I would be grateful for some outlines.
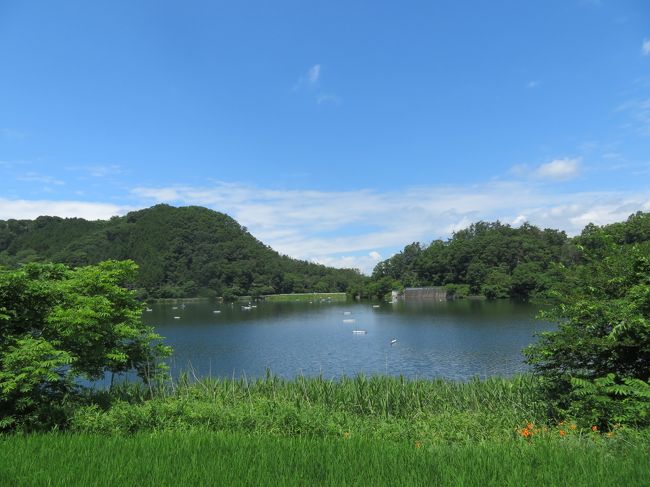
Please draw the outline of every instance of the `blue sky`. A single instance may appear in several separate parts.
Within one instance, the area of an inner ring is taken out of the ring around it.
[[[103,218],[162,202],[178,205],[199,204],[230,214],[260,239],[285,254],[333,265],[358,267],[366,271],[408,243],[444,237],[474,221],[498,219],[517,225],[524,221],[577,233],[585,224],[617,221],[638,210],[650,211],[650,3],[644,0],[365,2],[220,2],[174,1],[49,2],[0,0],[0,218],[32,218],[41,214]]]

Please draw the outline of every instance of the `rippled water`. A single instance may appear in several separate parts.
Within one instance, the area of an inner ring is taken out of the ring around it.
[[[463,380],[476,376],[509,375],[526,370],[521,353],[522,348],[534,341],[534,334],[552,327],[535,319],[536,308],[530,304],[505,301],[492,302],[463,300],[437,303],[401,303],[394,305],[385,303],[376,308],[370,303],[258,303],[257,309],[243,310],[240,305],[198,303],[153,305],[153,311],[144,314],[145,321],[156,329],[175,350],[171,363],[173,374],[192,367],[197,375],[258,377],[264,375],[267,368],[276,374],[288,378],[298,375],[336,377],[361,373],[400,375],[411,377],[440,377]],[[367,334],[354,334],[352,330],[365,330]]]

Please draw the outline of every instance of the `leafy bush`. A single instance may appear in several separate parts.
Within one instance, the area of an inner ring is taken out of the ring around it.
[[[47,264],[29,264],[16,271],[0,270],[0,301],[3,306],[0,315],[0,428],[15,427],[36,428],[60,425],[79,390],[78,379],[95,380],[103,378],[106,373],[121,373],[134,369],[145,381],[155,377],[162,367],[160,359],[170,353],[170,349],[158,343],[161,337],[141,322],[142,305],[135,299],[135,292],[125,287],[134,277],[138,267],[132,262],[107,261],[95,266],[82,267],[72,270],[63,265]]]
[[[640,427],[650,425],[650,384],[645,381],[628,377],[618,381],[613,373],[606,376],[592,380],[572,378],[571,404],[569,411],[570,415],[580,419],[587,425],[597,425],[601,428],[609,428],[613,424],[626,424]]]
[[[537,344],[529,348],[526,353],[535,371],[544,378],[545,390],[557,413],[562,414],[578,414],[590,421],[602,424],[617,422],[633,424],[648,424],[647,380],[650,374],[650,248],[647,243],[639,245],[620,245],[593,227],[588,227],[583,238],[589,244],[581,247],[582,264],[571,269],[565,269],[562,281],[556,284],[553,294],[556,304],[544,316],[558,322],[558,331],[544,333]]]

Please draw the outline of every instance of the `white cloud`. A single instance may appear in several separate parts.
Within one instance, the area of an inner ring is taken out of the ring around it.
[[[387,257],[410,242],[419,241],[425,243],[437,238],[444,238],[478,220],[499,220],[517,225],[527,221],[537,226],[563,229],[571,234],[578,233],[586,223],[604,224],[622,220],[635,211],[650,209],[650,195],[647,191],[631,194],[612,192],[561,192],[554,186],[532,181],[492,181],[477,185],[416,187],[384,192],[367,189],[352,191],[273,190],[242,184],[217,182],[213,185],[199,188],[187,186],[134,189],[133,194],[144,199],[143,203],[163,202],[202,205],[227,213],[244,225],[260,240],[286,255],[331,265],[359,268],[368,273],[382,256]]]
[[[305,73],[300,76],[296,82],[293,87],[294,90],[300,90],[303,88],[313,89],[317,86],[320,79],[321,73],[321,64],[315,64],[308,69]]]
[[[44,215],[66,217],[77,217],[90,220],[107,219],[113,216],[124,214],[134,208],[103,203],[76,201],[32,200],[17,199],[15,200],[0,198],[0,219],[32,219]]]
[[[307,71],[307,79],[309,83],[313,84],[317,83],[320,77],[321,65],[317,64],[313,66]]]
[[[641,53],[645,56],[650,55],[650,40],[644,39],[643,44],[642,42]]]
[[[535,175],[541,178],[559,181],[563,181],[571,179],[577,176],[579,172],[581,159],[582,158],[571,158],[557,159],[539,166],[535,171]]]
[[[526,87],[530,89],[538,87],[541,83],[539,80],[530,80],[526,85]]]
[[[533,180],[492,181],[480,184],[448,186],[443,185],[403,188],[392,191],[365,189],[349,191],[278,190],[237,183],[215,182],[205,186],[141,187],[131,190],[138,203],[130,207],[100,202],[9,199],[0,197],[0,219],[30,219],[42,215],[104,219],[159,202],[202,205],[231,215],[259,239],[281,253],[302,259],[340,267],[355,267],[369,274],[378,262],[414,241],[425,243],[438,238],[444,238],[478,220],[493,221],[497,219],[517,226],[526,221],[541,227],[559,228],[575,235],[588,223],[604,224],[623,220],[637,210],[650,211],[650,190],[631,193],[610,191],[596,192],[578,192],[562,191],[556,186]]]

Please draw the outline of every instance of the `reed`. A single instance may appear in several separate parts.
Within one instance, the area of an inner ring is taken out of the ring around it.
[[[152,389],[136,384],[123,384],[115,387],[100,404],[79,409],[71,421],[72,430],[89,433],[101,433],[199,429],[203,430],[254,433],[269,433],[280,436],[336,437],[346,430],[365,437],[393,440],[408,439],[416,440],[424,435],[442,442],[512,437],[515,428],[529,422],[543,423],[548,420],[546,405],[538,399],[536,378],[525,375],[507,379],[499,378],[461,382],[442,380],[418,380],[381,376],[367,377],[363,375],[332,380],[320,377],[286,380],[268,373],[265,378],[250,380],[244,377],[236,379],[207,378],[195,380],[191,373],[180,376],[178,380]]]

